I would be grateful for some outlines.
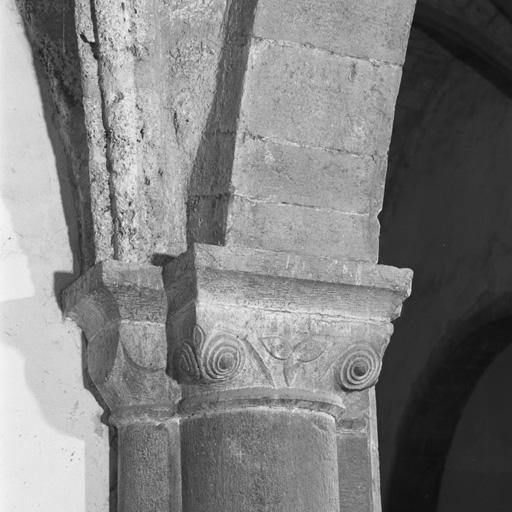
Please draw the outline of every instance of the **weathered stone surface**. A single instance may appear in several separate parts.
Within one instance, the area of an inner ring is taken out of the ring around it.
[[[182,149],[185,156],[185,186],[191,171],[210,112],[214,105],[218,76],[217,77],[220,55],[228,35],[226,26],[227,12],[227,0],[209,0],[203,1],[189,0],[181,2],[170,2],[168,14],[169,19],[168,34],[170,50],[168,56],[170,63],[165,86],[169,88],[169,97],[171,101],[173,116],[173,126],[178,144]]]
[[[326,414],[283,410],[254,409],[234,411],[207,417],[192,417],[183,421],[181,426],[183,471],[183,512],[258,512],[262,510],[289,512],[339,512],[335,426],[333,418]]]
[[[370,60],[374,59],[399,64],[403,63],[408,36],[415,4],[407,0],[351,0],[342,2],[327,0],[260,0],[257,13],[254,32],[255,36],[277,40],[284,40],[328,50],[343,55]]]
[[[231,200],[227,222],[226,245],[243,246],[277,251],[311,255],[326,255],[343,259],[376,262],[378,255],[378,237],[379,225],[377,220],[363,214],[353,214],[315,207],[304,207],[299,205],[250,200],[236,195]]]
[[[402,301],[409,295],[411,288],[412,270],[355,262],[347,262],[329,258],[323,258],[245,248],[211,246],[195,243],[188,252],[167,265],[163,271],[170,311],[177,311],[198,298],[212,300],[215,296],[231,305],[249,305],[251,301],[258,300],[258,307],[271,310],[278,308],[288,311],[307,312],[354,318],[367,318],[371,311],[372,317],[381,320],[394,319],[400,314]]]
[[[371,207],[373,184],[379,172],[375,160],[369,156],[363,156],[318,148],[308,148],[293,144],[276,143],[269,140],[253,139],[248,137],[238,142],[235,157],[232,181],[232,186],[236,194],[243,197],[277,203],[284,203],[330,209],[348,213],[368,214]]]
[[[113,257],[125,261],[156,261],[160,256],[177,255],[186,249],[187,239],[220,244],[226,240],[227,218],[235,144],[248,129],[259,135],[295,140],[299,145],[324,146],[367,155],[385,154],[394,96],[394,84],[399,77],[400,56],[403,52],[413,2],[346,1],[341,4],[324,0],[292,2],[276,2],[272,0],[228,3],[224,0],[169,2],[131,0],[127,2],[97,0],[93,17],[89,3],[76,1],[76,27],[66,32],[66,38],[76,29],[82,73],[81,92],[78,73],[62,73],[59,58],[71,58],[69,51],[59,55],[56,45],[58,30],[51,26],[49,59],[74,96],[83,95],[89,154],[79,155],[82,168],[88,159],[90,176],[81,176],[77,183],[85,211],[88,207],[90,187],[92,219],[84,218],[89,230],[81,239],[89,244],[94,241],[96,254],[87,256],[88,263]],[[361,213],[367,204],[362,197],[375,197],[358,166],[357,174],[340,176],[347,186],[333,187],[330,208]],[[288,186],[272,173],[277,202],[318,205],[314,189],[308,197],[304,187],[290,192],[291,198],[278,198]],[[320,161],[311,178],[324,177],[325,164]],[[39,13],[32,2],[26,1],[28,16]],[[240,95],[245,94],[245,107],[240,111]],[[299,151],[289,163],[300,162]],[[376,165],[368,161],[370,174]],[[249,49],[252,56],[246,70]],[[341,191],[339,203],[333,197]]]
[[[124,511],[164,512],[169,510],[234,512],[267,510],[339,512],[340,507],[366,506],[365,495],[347,497],[339,480],[345,476],[336,445],[336,426],[360,435],[341,455],[355,477],[372,478],[375,462],[358,456],[359,440],[369,449],[373,439],[367,421],[372,402],[368,391],[378,380],[384,351],[392,332],[392,324],[410,290],[410,272],[376,265],[379,209],[395,99],[413,2],[383,0],[354,2],[252,0],[242,2],[186,0],[182,2],[94,0],[94,14],[83,2],[76,8],[82,39],[83,79],[94,186],[99,196],[94,219],[101,255],[137,265],[108,262],[95,267],[65,294],[66,312],[82,325],[88,339],[88,368],[120,431],[120,504]],[[167,264],[164,271],[141,264],[159,256],[165,259],[181,254]],[[197,240],[224,247],[197,245]]]
[[[82,85],[84,92],[85,122],[89,145],[90,188],[93,192],[94,243],[97,249],[96,262],[113,257],[126,262],[147,262],[156,260],[163,255],[177,255],[186,249],[187,225],[187,203],[189,184],[203,147],[203,136],[211,131],[212,112],[218,100],[218,68],[223,66],[222,54],[233,37],[233,24],[229,21],[240,6],[228,10],[226,0],[170,2],[132,0],[128,2],[95,2],[93,17],[88,3],[79,0],[76,4],[76,14],[79,52],[82,60]],[[219,103],[224,107],[229,104],[225,100]]]
[[[179,426],[176,420],[153,420],[147,419],[142,422],[140,418],[136,417],[129,421],[118,425],[119,432],[118,439],[118,476],[119,510],[126,512],[177,512],[181,510],[181,476]]]
[[[246,24],[251,22],[248,8],[233,15],[233,31],[239,31],[237,52],[233,48],[233,42],[228,41],[218,86],[218,96],[207,125],[191,180],[189,192],[189,240],[213,244],[230,244],[306,254],[325,254],[341,258],[376,262],[379,226],[376,217],[380,209],[384,180],[385,158],[391,130],[393,109],[400,76],[400,66],[335,55],[325,51],[256,39],[249,39]],[[224,106],[226,91],[231,91],[232,101]]]
[[[103,399],[111,410],[134,405],[165,405],[172,410],[176,397],[172,384],[165,372],[167,353],[165,332],[166,302],[160,272],[157,267],[126,266],[117,262],[105,262],[94,267],[66,290],[63,299],[66,315],[75,320],[83,329],[88,341],[87,352],[88,372],[101,394]]]
[[[114,248],[112,244],[112,239],[114,227],[109,194],[109,174],[107,168],[107,163],[105,139],[106,135],[102,117],[102,104],[101,93],[98,81],[98,58],[91,12],[91,2],[87,0],[75,0],[75,11],[76,29],[80,37],[76,39],[79,53],[84,114],[84,122],[87,133],[89,179],[91,200],[91,212],[93,221],[95,256],[95,261],[102,261],[114,257]]]
[[[264,251],[194,245],[193,250],[167,265],[164,274],[169,304],[168,332],[169,340],[169,368],[174,378],[181,383],[184,401],[219,399],[227,389],[236,392],[232,400],[273,400],[284,394],[281,399],[298,401],[311,407],[345,408],[339,396],[374,385],[379,372],[381,357],[392,331],[390,320],[398,314],[402,301],[409,292],[410,273],[387,268],[377,269],[360,264],[343,264],[326,259],[304,258]],[[250,388],[259,389],[256,397],[246,395]],[[212,395],[205,394],[205,384],[209,384]]]
[[[346,510],[357,512],[366,512],[374,509],[373,504],[370,449],[368,443],[368,438],[366,432],[344,432],[338,434],[338,439],[337,443],[338,451],[339,485],[340,501]]]
[[[241,113],[242,125],[249,133],[260,136],[287,140],[302,144],[365,154],[386,154],[390,139],[394,107],[401,74],[400,66],[381,63],[375,63],[331,54],[327,52],[308,48],[301,48],[265,41],[252,43]]]
[[[207,120],[202,132],[201,142],[198,146],[188,186],[188,230],[189,240],[218,244],[224,243],[228,202],[231,189],[231,177],[236,138],[238,129],[239,113],[247,62],[250,36],[252,28],[256,0],[243,2],[230,2],[223,21],[224,45],[221,53],[217,72],[215,94]]]
[[[174,132],[167,90],[160,85],[167,80],[168,61],[166,53],[168,42],[168,17],[163,5],[157,2],[125,2],[96,0],[95,4],[94,25],[99,63],[98,72],[106,139],[106,155],[111,215],[113,224],[113,252],[115,257],[123,261],[149,261],[154,253],[172,253],[185,247],[183,182],[178,171],[174,176],[171,171],[181,169],[180,154],[174,138],[168,139]]]
[[[181,476],[179,431],[175,415],[179,390],[166,373],[167,351],[165,327],[166,304],[160,268],[125,264],[112,261],[99,264],[92,268],[66,291],[63,298],[65,313],[81,326],[87,338],[87,370],[103,401],[111,412],[110,422],[118,428],[118,507],[125,512],[160,512],[179,511],[181,504]]]

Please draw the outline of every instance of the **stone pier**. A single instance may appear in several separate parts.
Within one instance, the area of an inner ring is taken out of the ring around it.
[[[94,182],[109,185],[97,202],[103,210],[93,212],[99,261],[65,292],[65,311],[83,328],[88,341],[88,370],[119,431],[119,512],[379,512],[380,506],[374,386],[377,380],[394,321],[410,291],[412,272],[377,264],[380,208],[395,103],[413,10],[414,0],[185,0],[180,2],[129,0],[93,1],[93,13],[86,3],[77,2],[77,24],[87,42],[94,39],[95,60],[82,48],[83,83]]]
[[[82,326],[88,339],[88,371],[112,412],[111,423],[119,428],[119,504],[122,512],[141,511],[302,511],[377,510],[379,497],[373,386],[378,378],[383,354],[392,332],[391,320],[397,317],[410,287],[411,271],[362,263],[252,249],[195,244],[185,253],[168,264],[161,275],[160,269],[108,262],[94,267],[65,293],[68,314]]]

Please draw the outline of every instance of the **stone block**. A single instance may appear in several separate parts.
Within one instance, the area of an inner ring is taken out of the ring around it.
[[[233,169],[232,186],[237,195],[278,203],[286,203],[332,209],[342,212],[370,213],[373,181],[378,173],[376,161],[371,157],[351,154],[317,148],[306,148],[291,144],[276,143],[268,140],[247,139],[238,141]]]
[[[210,195],[202,196],[196,196],[190,197],[188,201],[189,217],[187,226],[189,235],[192,241],[212,244],[223,244],[225,239],[225,230],[229,199],[229,195],[221,195],[212,196]]]
[[[366,59],[373,59],[399,64],[403,63],[415,2],[410,0],[260,0],[256,14],[254,34],[259,37],[277,40],[284,40],[328,50],[343,55]]]
[[[210,303],[221,303],[229,307],[260,308],[264,310],[294,312],[301,314],[315,314],[363,320],[371,318],[373,322],[381,322],[398,317],[403,300],[409,295],[411,289],[412,271],[381,265],[374,265],[361,262],[340,261],[332,258],[284,253],[255,249],[194,244],[189,251],[169,263],[164,270],[164,279],[170,315],[197,300]]]
[[[263,137],[282,139],[300,144],[363,154],[385,154],[388,149],[391,133],[395,103],[402,71],[399,66],[382,63],[373,63],[307,48],[290,47],[264,41],[255,41],[251,48],[241,109],[241,126],[251,134]]]
[[[319,256],[323,255],[352,260],[376,262],[378,255],[378,238],[379,228],[378,221],[368,215],[345,213],[324,208],[312,207],[304,207],[297,205],[256,201],[236,196],[232,199],[229,209],[226,233],[226,245],[233,245]]]

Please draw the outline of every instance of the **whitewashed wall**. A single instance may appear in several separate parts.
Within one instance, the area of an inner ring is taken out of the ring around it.
[[[0,499],[0,511],[5,512],[106,512],[108,508],[108,448],[107,429],[100,422],[101,410],[83,386],[81,364],[81,338],[79,330],[70,322],[63,321],[54,293],[54,273],[72,272],[72,259],[62,205],[61,192],[56,166],[56,149],[52,145],[52,127],[47,125],[30,48],[13,0],[2,0],[0,4],[0,170]]]

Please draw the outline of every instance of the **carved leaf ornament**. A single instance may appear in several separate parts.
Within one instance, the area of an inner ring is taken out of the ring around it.
[[[268,353],[274,358],[283,362],[283,369],[285,381],[288,386],[293,385],[298,369],[302,364],[311,362],[319,358],[325,351],[327,347],[327,343],[325,339],[317,337],[309,338],[300,342],[293,346],[288,339],[277,336],[269,336],[261,338],[262,344]]]
[[[207,338],[201,326],[194,326],[192,342],[187,342],[182,345],[176,356],[176,368],[179,375],[189,380],[207,383],[221,382],[230,380],[237,376],[244,367],[248,352],[253,356],[266,378],[274,387],[275,383],[270,370],[255,347],[245,339],[228,332],[220,331]],[[327,341],[319,337],[312,337],[293,345],[288,339],[281,336],[265,336],[260,339],[262,345],[269,355],[275,359],[283,362],[283,374],[286,385],[291,386],[296,378],[298,368],[302,365],[316,360],[324,353],[327,347]]]
[[[219,331],[208,337],[200,326],[195,326],[192,340],[183,344],[176,354],[175,364],[179,376],[187,380],[205,383],[221,383],[235,378],[244,368],[247,356],[251,355],[271,385],[276,386],[270,369],[254,346],[246,339],[226,331]],[[264,336],[259,340],[267,353],[276,360],[282,362],[284,380],[287,386],[292,386],[301,367],[320,358],[328,348],[328,340],[319,336],[313,336],[294,344],[288,338],[281,336]],[[370,344],[360,343],[348,349],[338,360],[334,367],[336,381],[341,388],[347,391],[356,391],[365,389],[374,385],[378,378],[381,366],[381,357]]]

